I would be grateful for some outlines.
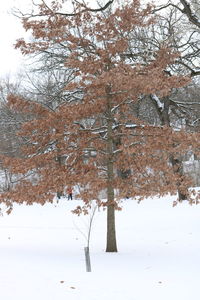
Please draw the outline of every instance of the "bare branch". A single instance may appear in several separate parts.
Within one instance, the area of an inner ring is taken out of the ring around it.
[[[178,10],[182,13],[186,15],[190,22],[194,24],[195,25],[200,28],[200,21],[196,15],[192,11],[190,4],[185,0],[180,0],[180,2],[183,6],[185,8],[181,9],[178,5],[172,4],[174,3],[168,2],[167,4],[154,9],[153,12],[154,13],[155,13],[164,9],[171,6],[172,7],[176,8]]]
[[[67,13],[57,12],[53,12],[57,15],[60,15],[68,17],[73,16],[75,16],[83,13],[88,11],[93,12],[98,12],[106,10],[114,1],[115,0],[112,0],[108,1],[105,5],[101,7],[101,6],[98,8],[90,8],[85,5],[81,5],[84,6],[83,10],[79,11],[81,12],[75,13]],[[45,2],[46,1],[43,1],[44,5],[51,11],[52,11],[47,5]],[[77,0],[76,2],[79,4],[80,4]]]
[[[200,28],[200,21],[197,17],[192,11],[190,6],[187,1],[183,0],[180,0],[181,4],[185,7],[184,8],[182,11],[188,18],[190,22],[194,24],[195,25]]]
[[[173,7],[177,9],[181,12],[184,13],[184,12],[180,7],[176,5],[171,3],[172,2],[169,2],[165,5],[163,5],[154,9],[152,12],[155,13],[169,7]]]

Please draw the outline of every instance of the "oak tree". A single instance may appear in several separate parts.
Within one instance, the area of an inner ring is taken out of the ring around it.
[[[155,94],[163,97],[167,95],[173,87],[179,87],[188,83],[188,78],[179,76],[169,76],[165,70],[167,66],[172,63],[178,54],[172,51],[167,45],[163,44],[154,54],[154,59],[150,61],[133,63],[129,55],[133,43],[131,32],[137,28],[146,28],[156,21],[152,18],[150,5],[141,8],[139,0],[135,0],[112,8],[109,13],[84,9],[82,5],[74,5],[74,13],[70,15],[60,13],[62,5],[53,0],[51,8],[42,1],[38,8],[37,17],[23,19],[25,29],[31,30],[34,38],[33,42],[19,39],[16,46],[25,54],[36,53],[47,50],[61,44],[66,48],[65,67],[75,71],[75,79],[64,87],[70,94],[80,90],[83,97],[64,102],[54,110],[42,104],[12,95],[8,97],[9,107],[14,111],[20,111],[27,114],[32,113],[34,117],[23,125],[19,134],[27,139],[23,146],[23,157],[16,159],[4,158],[4,165],[23,178],[12,190],[1,195],[1,201],[11,207],[13,202],[32,204],[36,202],[43,204],[47,201],[52,201],[57,192],[63,193],[68,186],[79,186],[79,198],[83,200],[83,205],[76,208],[74,212],[78,214],[87,212],[90,207],[91,201],[96,201],[99,206],[107,209],[107,252],[117,252],[115,225],[115,210],[120,208],[121,199],[128,197],[136,197],[140,200],[148,196],[159,195],[177,192],[177,185],[180,190],[192,183],[178,171],[179,166],[171,166],[170,157],[177,158],[191,147],[192,143],[198,143],[196,135],[174,130],[166,126],[156,126],[147,124],[133,115],[131,107],[143,95]],[[101,191],[106,191],[106,197],[102,200]]]

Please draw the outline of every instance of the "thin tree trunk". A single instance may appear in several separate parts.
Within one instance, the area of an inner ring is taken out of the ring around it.
[[[113,165],[112,160],[108,162],[108,177],[107,196],[107,239],[106,252],[117,252],[116,232],[115,227],[115,216],[114,193],[114,189],[112,184],[113,176]]]
[[[115,209],[114,205],[108,205],[107,210],[107,239],[106,252],[117,252],[116,234],[115,227]]]
[[[108,95],[107,112],[107,120],[108,118],[107,124],[108,128],[107,135],[107,184],[107,239],[106,252],[117,252],[116,234],[115,225],[115,205],[113,181],[114,177],[113,156],[113,136],[112,123],[113,125],[112,115],[110,107],[110,103],[111,99]]]

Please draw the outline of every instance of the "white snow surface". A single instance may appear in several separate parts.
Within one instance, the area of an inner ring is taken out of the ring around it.
[[[12,214],[0,217],[0,294],[2,300],[113,300],[176,300],[199,299],[200,261],[200,206],[190,206],[186,201],[172,208],[174,198],[170,196],[161,198],[146,199],[139,204],[131,199],[124,200],[122,204],[123,210],[116,212],[116,223],[118,246],[118,253],[105,253],[106,231],[106,211],[96,211],[92,227],[92,232],[90,248],[92,272],[86,272],[84,253],[84,248],[86,244],[83,234],[87,234],[89,217],[72,215],[71,210],[82,203],[78,200],[68,201],[63,198],[59,203],[27,206],[23,205],[15,205]]]

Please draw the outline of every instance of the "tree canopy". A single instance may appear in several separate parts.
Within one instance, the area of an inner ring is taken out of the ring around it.
[[[131,56],[134,41],[131,32],[137,28],[146,28],[156,21],[152,16],[152,7],[148,4],[144,9],[138,0],[134,0],[116,7],[108,11],[83,9],[82,5],[74,4],[74,14],[67,15],[59,13],[62,5],[54,1],[50,9],[43,1],[38,7],[38,17],[23,19],[25,30],[31,30],[34,40],[27,42],[23,39],[18,40],[16,46],[25,54],[52,52],[54,56],[59,55],[61,50],[64,68],[73,70],[74,78],[64,86],[69,95],[80,92],[81,97],[69,98],[53,110],[46,106],[24,98],[13,95],[8,96],[8,105],[12,110],[32,114],[32,118],[22,126],[20,133],[26,140],[23,146],[23,156],[17,159],[5,158],[3,163],[21,178],[12,190],[1,195],[1,201],[11,207],[13,201],[30,204],[37,202],[43,204],[47,201],[52,201],[56,193],[64,193],[67,187],[72,186],[79,188],[79,196],[83,201],[83,205],[75,210],[76,214],[85,213],[94,199],[99,206],[106,207],[108,212],[107,227],[107,252],[113,252],[117,251],[114,214],[115,209],[119,209],[121,199],[131,196],[140,199],[149,196],[176,193],[177,189],[185,191],[191,182],[179,171],[179,165],[172,163],[193,146],[198,147],[198,138],[196,133],[190,134],[181,130],[175,131],[167,126],[155,126],[135,117],[132,111],[133,104],[140,100],[141,95],[157,95],[161,97],[167,96],[172,88],[176,88],[186,85],[189,81],[189,77],[170,75],[166,71],[167,66],[173,63],[179,54],[166,43],[161,44],[160,49],[155,50],[150,60],[132,61]],[[106,199],[102,199],[101,193],[103,189],[106,193]]]

